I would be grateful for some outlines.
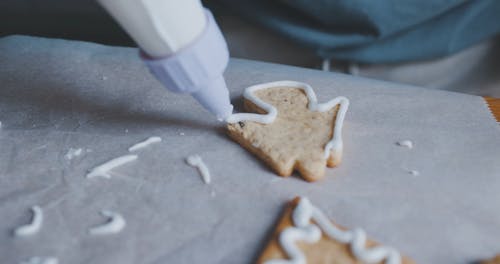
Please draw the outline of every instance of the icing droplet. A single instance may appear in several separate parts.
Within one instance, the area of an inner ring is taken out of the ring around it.
[[[23,237],[32,235],[36,234],[40,230],[43,220],[43,212],[41,208],[36,205],[31,208],[31,210],[33,215],[31,223],[19,227],[14,230],[14,235],[18,237]]]
[[[396,143],[398,146],[407,147],[408,149],[412,149],[413,148],[413,144],[412,141],[408,140],[401,140],[403,141],[399,141]]]
[[[135,144],[128,149],[129,152],[133,152],[146,147],[150,145],[151,144],[160,142],[163,140],[159,137],[155,136],[151,137],[150,137],[143,141]]]
[[[202,177],[203,181],[207,184],[209,184],[211,180],[210,173],[208,169],[208,168],[199,155],[192,155],[186,158],[186,160],[187,164],[198,169],[199,172]]]
[[[137,159],[139,157],[136,155],[126,155],[111,160],[103,164],[96,167],[89,172],[86,176],[87,178],[102,177],[107,178],[111,178],[111,173],[110,175],[111,170],[117,167],[121,166],[125,164],[133,161]]]
[[[418,176],[420,173],[416,170],[410,170],[407,172],[413,176]]]
[[[109,218],[108,222],[102,225],[97,226],[89,229],[89,234],[94,235],[102,235],[115,234],[120,232],[126,226],[126,222],[124,218],[119,214],[111,211],[104,210],[100,212],[104,216]]]

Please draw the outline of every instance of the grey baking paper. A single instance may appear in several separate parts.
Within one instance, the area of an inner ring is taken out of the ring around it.
[[[0,132],[0,263],[17,263],[33,256],[55,256],[62,263],[251,263],[258,257],[286,202],[298,195],[307,196],[333,220],[350,228],[363,227],[371,238],[395,247],[419,263],[466,263],[500,253],[500,129],[480,97],[425,89],[312,70],[233,59],[225,73],[235,106],[241,111],[241,96],[245,87],[258,83],[281,80],[294,80],[309,83],[315,90],[321,103],[341,94],[352,100],[344,126],[344,159],[338,168],[328,169],[324,181],[308,183],[298,177],[279,178],[259,160],[227,137],[222,126],[188,96],[169,93],[152,77],[139,59],[136,49],[109,47],[88,43],[17,36],[0,39],[0,120],[3,126]],[[113,178],[85,178],[87,171],[108,160],[128,153],[128,147],[151,136],[160,136],[163,141],[136,152],[139,160],[113,170]],[[102,210],[111,210],[123,215],[128,225],[116,235],[92,236],[87,233],[89,228],[106,222],[106,218],[98,213]],[[30,221],[32,205],[41,205],[45,215],[41,232],[30,237],[13,237],[11,230]],[[210,168],[212,184],[204,184],[197,171],[185,163],[185,157],[198,153]],[[406,139],[414,142],[413,150],[397,146],[395,142]],[[71,148],[82,148],[82,154],[71,159],[66,155]],[[408,170],[418,170],[419,176],[411,175]]]

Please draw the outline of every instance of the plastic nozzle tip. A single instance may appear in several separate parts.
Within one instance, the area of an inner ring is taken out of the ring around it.
[[[232,114],[233,110],[233,106],[230,101],[229,94],[224,78],[221,75],[219,78],[213,79],[211,83],[207,84],[197,91],[191,94],[203,107],[212,113],[216,116],[219,121],[224,120]]]

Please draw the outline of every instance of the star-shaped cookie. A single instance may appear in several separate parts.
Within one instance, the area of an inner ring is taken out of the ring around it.
[[[263,160],[280,176],[290,176],[294,170],[298,171],[306,181],[315,181],[321,179],[325,173],[325,167],[335,167],[340,163],[342,156],[342,140],[341,136],[342,126],[349,102],[345,97],[337,97],[325,103],[319,104],[311,87],[303,83],[291,81],[280,81],[252,86],[246,89],[244,95],[244,106],[246,111],[255,113],[234,114],[227,119],[227,130],[231,138]]]
[[[312,204],[307,198],[297,197],[288,204],[269,241],[257,261],[258,264],[310,263],[319,264],[360,264],[364,263],[391,264],[410,264],[414,263],[410,258],[401,255],[398,251],[391,247],[383,246],[376,242],[366,238],[365,232],[361,229],[349,230],[333,223],[327,219],[323,212]]]

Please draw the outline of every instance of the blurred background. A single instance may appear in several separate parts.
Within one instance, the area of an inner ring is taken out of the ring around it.
[[[486,96],[500,97],[500,0],[437,0],[429,1],[407,0],[402,1],[390,0],[375,1],[367,0],[239,0],[203,1],[214,13],[226,39],[233,57],[339,72],[436,89],[442,89]],[[133,42],[108,14],[94,0],[1,0],[0,5],[0,37],[15,34],[89,41],[108,45],[135,46]]]

